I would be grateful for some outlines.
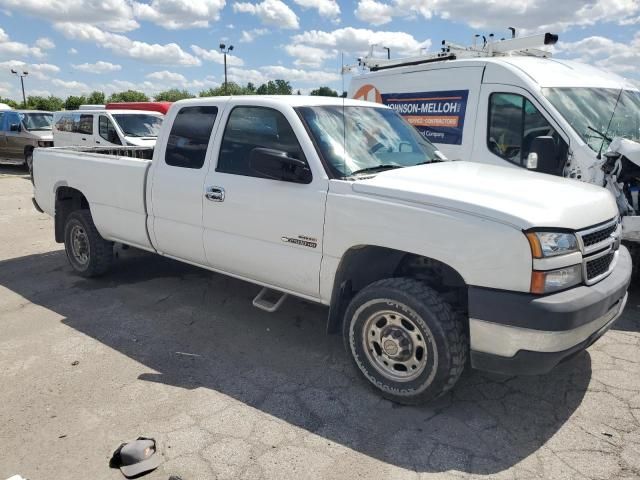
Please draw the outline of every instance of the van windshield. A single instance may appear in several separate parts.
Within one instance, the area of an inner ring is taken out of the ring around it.
[[[610,138],[621,137],[640,142],[640,91],[600,88],[542,88],[543,94],[554,106],[587,144],[596,152],[602,147],[603,151],[607,148],[609,142],[602,137],[601,133],[605,134]]]
[[[444,159],[435,146],[422,136],[396,112],[390,109],[370,107],[332,105],[327,106],[301,107],[297,109],[306,124],[322,155],[335,175],[342,177],[355,177],[395,168],[405,167],[442,160]]]
[[[23,123],[27,130],[51,130],[53,121],[53,113],[35,112],[33,113],[20,113],[20,116]]]
[[[114,114],[113,116],[123,132],[125,136],[134,137],[157,137],[161,126],[163,118],[158,116],[146,114]]]

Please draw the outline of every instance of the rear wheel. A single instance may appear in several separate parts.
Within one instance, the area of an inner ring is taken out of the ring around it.
[[[107,272],[113,263],[113,243],[102,238],[98,232],[88,210],[78,210],[70,214],[67,218],[65,226],[64,244],[68,260],[75,271],[81,276],[90,277],[98,276]]]
[[[33,150],[31,150],[25,153],[25,165],[28,169],[31,181],[33,184]]]
[[[343,332],[346,345],[357,367],[367,380],[379,390],[383,396],[398,403],[409,404],[419,404],[435,399],[449,390],[455,385],[465,366],[468,348],[463,319],[443,300],[437,292],[412,278],[392,278],[375,282],[358,293],[351,302],[346,312]]]

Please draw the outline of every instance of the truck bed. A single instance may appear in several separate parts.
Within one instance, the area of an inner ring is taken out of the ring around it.
[[[36,200],[42,209],[51,215],[55,215],[55,204],[56,192],[62,187],[77,189],[84,194],[91,207],[92,216],[99,233],[108,240],[124,242],[141,248],[153,249],[147,234],[146,223],[146,180],[154,148],[136,147],[59,147],[46,149],[38,148],[34,151],[34,179]]]

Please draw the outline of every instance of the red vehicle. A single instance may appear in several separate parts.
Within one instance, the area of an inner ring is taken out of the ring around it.
[[[110,103],[106,105],[106,110],[135,110],[152,111],[159,112],[166,115],[169,109],[173,102],[119,102],[117,103]]]

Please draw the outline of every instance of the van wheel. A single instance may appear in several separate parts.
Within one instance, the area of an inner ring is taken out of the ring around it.
[[[468,348],[468,342],[463,321],[435,290],[412,278],[390,278],[373,283],[362,290],[354,297],[347,309],[343,326],[345,345],[357,367],[367,380],[381,392],[384,397],[397,403],[413,405],[428,402],[444,394],[455,385],[465,367]]]
[[[110,269],[113,261],[113,243],[102,238],[98,232],[88,210],[79,210],[71,213],[67,218],[65,225],[64,243],[67,257],[74,270],[80,275],[86,277],[92,277],[102,275]]]

